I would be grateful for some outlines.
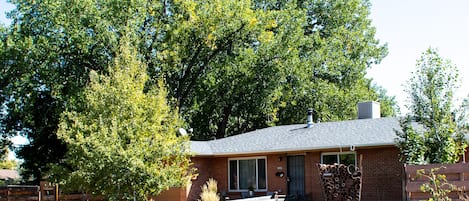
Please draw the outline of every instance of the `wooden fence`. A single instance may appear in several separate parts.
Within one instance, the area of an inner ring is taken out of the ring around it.
[[[429,193],[424,193],[419,189],[423,184],[429,181],[424,177],[419,177],[417,174],[417,170],[423,169],[427,172],[434,168],[441,168],[435,173],[440,174],[444,174],[449,183],[454,185],[460,188],[464,188],[466,192],[469,191],[469,163],[459,163],[455,164],[443,164],[421,165],[404,165],[405,172],[406,178],[406,185],[405,189],[407,196],[407,201],[425,200],[429,198]],[[450,193],[449,197],[456,201],[459,200],[459,193],[455,191]]]
[[[105,199],[101,196],[92,196],[88,194],[80,193],[74,193],[68,194],[61,193],[58,186],[52,183],[46,182],[41,182],[39,186],[31,185],[32,186],[20,185],[16,185],[0,186],[0,201],[104,201]],[[157,196],[150,196],[149,198],[155,201],[185,201],[187,197],[188,193],[187,188],[171,188],[168,190],[163,192]]]
[[[13,185],[9,185],[7,186],[0,186],[0,201],[36,201],[40,199],[40,195],[39,186],[27,186]]]
[[[85,201],[101,201],[105,200],[101,197],[95,197],[85,194],[78,193],[74,194],[61,194],[59,191],[58,186],[45,182],[41,182],[40,186],[14,185],[0,186],[0,201]]]

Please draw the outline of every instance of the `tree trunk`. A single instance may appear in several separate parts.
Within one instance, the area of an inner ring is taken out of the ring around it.
[[[224,107],[223,112],[222,120],[218,123],[216,135],[215,137],[218,139],[226,137],[226,130],[229,118],[231,114],[233,105],[232,106],[231,104]]]

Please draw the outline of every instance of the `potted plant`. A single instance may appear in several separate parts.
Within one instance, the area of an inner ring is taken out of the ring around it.
[[[253,186],[249,186],[248,189],[248,193],[251,198],[254,194],[254,187]]]

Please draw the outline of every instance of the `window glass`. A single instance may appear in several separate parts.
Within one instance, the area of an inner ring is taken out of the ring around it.
[[[238,168],[237,160],[233,160],[229,161],[230,168],[229,166],[230,181],[230,189],[235,190],[238,188],[238,179],[237,166]]]
[[[258,159],[258,189],[266,189],[266,163],[265,159]]]
[[[333,164],[335,163],[347,165],[356,165],[356,154],[354,153],[333,153],[335,154],[329,153],[327,153],[322,155],[322,163],[325,164]]]
[[[247,190],[251,187],[257,190],[261,189],[262,190],[267,190],[267,183],[266,158],[260,158],[258,159],[247,159],[229,160],[229,190]]]
[[[322,162],[324,164],[331,164],[331,165],[335,163],[338,163],[338,159],[336,154],[332,155],[323,155]]]
[[[255,188],[256,186],[256,161],[257,160],[254,159],[250,160],[239,160],[239,179],[240,177],[239,184],[239,189],[249,189],[249,187],[251,187]]]
[[[355,165],[355,155],[354,153],[350,153],[348,154],[340,154],[340,163],[346,165]]]

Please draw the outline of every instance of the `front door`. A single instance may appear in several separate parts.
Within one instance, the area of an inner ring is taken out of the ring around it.
[[[305,176],[304,167],[305,169],[304,162],[304,156],[288,156],[287,163],[287,168],[288,194],[291,195],[298,195],[303,196],[305,192]]]

